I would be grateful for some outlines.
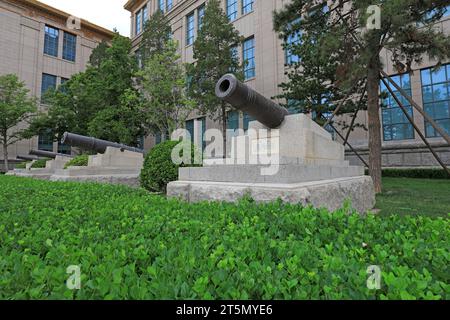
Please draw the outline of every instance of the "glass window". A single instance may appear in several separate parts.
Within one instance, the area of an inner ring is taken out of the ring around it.
[[[203,5],[198,8],[198,30],[200,30],[202,26],[203,22],[203,20],[205,12],[205,5]]]
[[[191,13],[191,14],[187,16],[186,21],[187,21],[186,34],[186,45],[191,45],[194,41],[194,13]]]
[[[41,100],[44,104],[45,102],[45,93],[50,89],[56,89],[56,87],[57,77],[53,75],[43,73],[45,74],[42,75],[41,92]]]
[[[243,46],[243,58],[245,66],[244,69],[244,74],[245,80],[255,77],[255,54],[254,39],[253,37],[244,41]]]
[[[63,59],[67,60],[72,61],[74,62],[76,58],[76,39],[77,39],[76,35],[71,34],[66,32],[64,32],[63,45]]]
[[[59,30],[58,29],[45,25],[45,30],[44,51],[45,54],[50,55],[56,57],[58,56]]]
[[[173,5],[173,1],[171,0],[166,0],[166,5],[167,11],[171,10],[171,9]]]
[[[46,131],[41,132],[38,137],[38,150],[48,151],[52,152],[53,150],[53,135],[51,131],[50,130],[46,130]]]
[[[165,11],[165,4],[164,0],[158,0],[158,5],[159,9],[163,12]]]
[[[253,11],[253,6],[254,0],[242,0],[242,14],[246,14],[252,11]]]
[[[58,142],[58,153],[70,155],[71,153],[71,146],[64,144],[62,144],[59,140]]]
[[[398,105],[393,97],[381,81],[380,87],[383,94],[386,98],[381,99],[382,111],[382,117],[384,140],[387,141],[397,140],[414,139],[414,130],[412,125],[408,120],[401,109]],[[411,83],[409,74],[404,74],[402,75],[391,76],[391,79],[401,87],[411,97]],[[393,91],[407,111],[410,116],[413,117],[413,111],[408,101],[394,88],[390,86]]]
[[[433,71],[432,67],[421,71],[423,104],[425,112],[432,117],[434,121],[448,133],[450,133],[450,64],[442,66],[440,69]],[[429,122],[425,121],[426,137],[437,137],[441,135],[431,126]]]
[[[63,86],[69,79],[61,77],[61,82],[59,88],[60,91],[65,93],[66,91],[65,87]]]
[[[234,130],[240,129],[239,128],[239,112],[237,111],[231,111],[227,113],[227,129]]]
[[[238,4],[237,0],[226,0],[226,13],[230,21],[237,19],[237,12]]]
[[[248,114],[246,113],[244,113],[243,120],[243,127],[245,131],[247,131],[249,127],[249,124],[250,122],[256,120]]]
[[[201,122],[202,130],[202,134],[201,138],[202,142],[202,151],[203,153],[206,147],[206,142],[205,138],[206,130],[206,117],[202,117],[204,118],[197,119]]]
[[[143,21],[145,26],[145,23],[148,19],[149,18],[148,13],[148,9],[147,5],[145,5],[142,10],[143,14]]]
[[[286,47],[285,51],[286,57],[286,64],[290,65],[294,63],[298,63],[300,61],[300,57],[297,55],[293,54],[293,49],[301,43],[301,32],[294,32],[290,34],[289,34],[286,39]],[[295,19],[291,24],[291,25],[299,22],[301,20],[299,19]]]
[[[142,30],[142,10],[139,10],[136,14],[136,35],[138,35]]]
[[[195,139],[194,132],[194,120],[189,120],[187,121],[186,122],[186,130],[189,132],[190,136],[191,143],[194,144],[194,137]]]

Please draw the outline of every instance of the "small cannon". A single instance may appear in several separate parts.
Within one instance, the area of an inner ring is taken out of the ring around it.
[[[245,112],[258,121],[269,128],[273,129],[278,127],[283,123],[285,116],[289,115],[288,110],[271,101],[254,90],[241,82],[232,74],[227,74],[220,78],[216,85],[215,92],[216,96],[222,100],[230,104],[235,108]]]
[[[57,156],[66,157],[72,158],[72,156],[64,154],[56,153],[48,151],[40,150],[31,150],[28,155],[32,155],[40,157],[55,159]]]
[[[80,148],[87,150],[91,150],[100,153],[104,153],[108,147],[117,148],[121,150],[125,150],[138,153],[145,153],[142,149],[131,147],[126,145],[108,141],[80,135],[72,133],[66,132],[63,136],[61,143]]]
[[[31,161],[38,160],[40,159],[37,157],[25,156],[21,156],[19,155],[15,157],[19,160]]]

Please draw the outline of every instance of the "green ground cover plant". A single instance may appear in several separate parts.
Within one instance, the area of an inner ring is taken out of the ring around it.
[[[47,167],[46,166],[46,162],[52,159],[38,159],[40,160],[37,160],[32,164],[31,168],[34,169],[39,169]]]
[[[15,165],[16,170],[17,169],[26,169],[26,165],[30,162],[22,162]]]
[[[88,164],[89,155],[78,155],[65,164],[64,169],[66,169],[71,166],[87,166]]]
[[[403,216],[398,215],[382,216],[349,214],[351,210],[347,207],[332,214],[327,211],[276,202],[260,206],[247,199],[237,204],[213,203],[189,204],[125,187],[85,183],[53,182],[6,176],[0,176],[0,299],[449,299],[449,217]],[[66,286],[67,268],[72,265],[80,266],[81,273],[81,290],[69,290]],[[369,290],[366,285],[369,276],[366,271],[369,265],[378,265],[381,269],[381,290]]]

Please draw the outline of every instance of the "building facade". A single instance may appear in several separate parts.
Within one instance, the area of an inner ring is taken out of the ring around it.
[[[31,95],[40,99],[47,89],[56,87],[75,74],[85,70],[92,50],[102,41],[109,42],[112,38],[113,32],[84,20],[74,17],[69,14],[34,0],[0,0],[0,75],[15,74],[27,85]],[[39,136],[29,140],[24,140],[12,145],[8,149],[10,162],[13,166],[17,155],[28,155],[29,150],[38,149],[66,153],[70,153],[70,148],[53,141],[51,135],[44,133]],[[3,166],[3,155],[0,149],[0,162]]]
[[[245,39],[238,51],[240,58],[248,62],[245,71],[245,83],[268,98],[281,94],[279,84],[286,80],[285,73],[291,62],[299,58],[282,49],[282,41],[274,31],[272,17],[273,11],[281,9],[289,0],[222,0],[222,8],[236,28]],[[138,50],[145,21],[157,10],[164,11],[170,22],[174,39],[178,41],[182,63],[193,63],[193,44],[200,28],[206,0],[130,0],[124,6],[131,14],[131,34],[134,52]],[[437,63],[426,58],[421,65],[413,65],[413,72],[409,74],[397,75],[387,52],[383,52],[382,59],[387,73],[406,90],[411,94],[413,99],[443,127],[450,133],[450,64],[447,64],[437,72],[432,72],[431,68]],[[380,110],[380,118],[382,122],[383,152],[383,165],[392,167],[403,166],[436,166],[437,163],[393,100],[389,98],[383,103],[389,107]],[[424,120],[420,113],[407,106],[418,126],[426,136],[444,161],[450,165],[450,149],[445,142]],[[202,134],[206,129],[213,128],[220,129],[220,125],[200,115],[194,114],[185,124],[197,145],[204,145]],[[349,141],[364,157],[368,158],[368,132],[361,127],[351,133]],[[238,112],[229,112],[228,129],[247,128],[249,118]],[[450,33],[450,5],[446,14],[436,26],[448,34]],[[363,111],[357,116],[357,122],[367,126],[367,114]],[[149,148],[160,141],[160,137],[146,139],[146,147]],[[360,163],[357,157],[348,151],[347,156],[352,163]],[[287,41],[298,41],[293,38]],[[329,1],[330,7],[333,1]]]

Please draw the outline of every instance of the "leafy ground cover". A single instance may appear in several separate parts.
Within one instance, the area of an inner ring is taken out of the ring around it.
[[[384,215],[396,214],[405,215],[417,215],[442,216],[447,217],[450,213],[450,180],[423,179],[405,178],[386,178],[383,178],[383,193],[377,196],[377,202],[376,207],[381,210],[379,214]]]
[[[243,200],[238,204],[212,203],[188,204],[124,187],[92,184],[52,182],[5,176],[0,176],[0,299],[19,299],[267,299],[450,299],[449,274],[449,217],[400,216],[350,215],[348,207],[331,214],[326,211],[279,203],[256,205],[250,200]],[[81,268],[81,290],[70,290],[66,287],[67,267],[75,264]],[[375,264],[381,268],[381,289],[372,291],[367,288],[367,267]]]

